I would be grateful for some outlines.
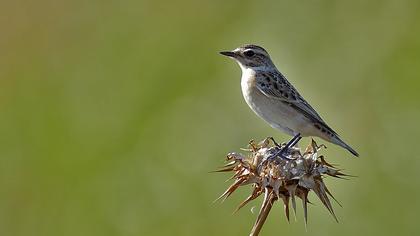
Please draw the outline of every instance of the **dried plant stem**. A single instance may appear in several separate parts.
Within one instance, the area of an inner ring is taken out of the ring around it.
[[[259,216],[256,221],[251,231],[250,236],[258,236],[262,227],[263,226],[276,199],[275,194],[272,192],[274,191],[268,191],[265,193],[269,196],[265,198],[260,211],[259,213]]]

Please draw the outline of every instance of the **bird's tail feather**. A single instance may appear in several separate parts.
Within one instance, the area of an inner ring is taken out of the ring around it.
[[[342,140],[336,135],[332,140],[332,142],[346,149],[355,156],[358,157],[359,157],[359,154],[351,147]]]

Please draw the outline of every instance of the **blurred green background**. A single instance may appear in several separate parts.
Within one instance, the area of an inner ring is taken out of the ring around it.
[[[341,223],[336,223],[312,194],[307,235],[413,235],[419,231],[418,214],[420,210],[419,155],[416,147],[420,131],[420,13],[420,2],[415,0],[361,1],[144,1],[39,1],[15,0],[0,2],[0,235],[84,235],[88,236],[181,235],[247,235],[256,217],[249,209],[253,206],[259,207],[260,201],[252,203],[235,215],[231,214],[239,202],[247,196],[249,189],[243,188],[222,205],[211,203],[228,185],[228,175],[207,173],[223,164],[226,153],[246,146],[248,140],[274,136],[280,141],[290,138],[270,128],[247,107],[240,92],[240,69],[233,61],[218,55],[217,51],[231,49],[246,43],[257,43],[268,49],[279,68],[338,133],[362,155],[358,160],[341,148],[330,144],[324,153],[331,162],[339,164],[348,173],[359,176],[348,181],[326,178],[328,186],[344,207],[334,206]],[[274,208],[261,235],[305,235],[302,213],[300,206],[296,222],[287,223],[279,205]],[[310,140],[304,138],[302,146]]]

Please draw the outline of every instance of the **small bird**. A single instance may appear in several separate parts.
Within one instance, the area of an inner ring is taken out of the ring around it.
[[[244,99],[251,109],[260,117],[267,122],[274,128],[293,136],[314,136],[319,137],[327,141],[338,145],[346,149],[354,155],[359,156],[357,152],[343,141],[333,129],[329,127],[315,110],[298,92],[289,82],[277,69],[266,50],[260,46],[252,45],[244,45],[232,51],[224,51],[219,53],[234,59],[238,63],[242,70],[241,87]]]

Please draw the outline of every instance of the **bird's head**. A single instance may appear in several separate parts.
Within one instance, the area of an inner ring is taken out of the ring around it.
[[[263,48],[259,46],[253,45],[246,45],[239,47],[232,51],[223,51],[219,53],[223,55],[230,57],[236,60],[243,70],[248,68],[252,69],[263,68],[275,68],[273,63],[267,51]]]

